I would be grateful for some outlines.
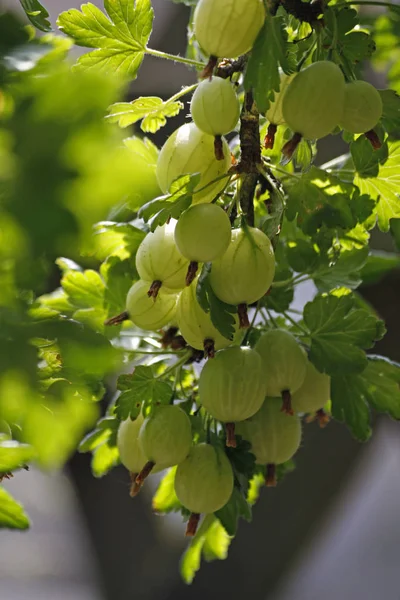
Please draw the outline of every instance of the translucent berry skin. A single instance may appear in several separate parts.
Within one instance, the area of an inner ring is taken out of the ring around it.
[[[284,330],[274,329],[263,334],[256,344],[255,349],[260,355],[262,359],[264,372],[266,381],[266,392],[267,396],[276,397],[281,396],[282,392],[287,390],[292,394],[296,392],[301,386],[305,379],[307,367],[307,359],[303,351],[292,334]]]
[[[175,319],[177,297],[175,294],[167,293],[161,289],[156,298],[149,298],[147,293],[150,287],[152,282],[140,280],[131,287],[128,293],[126,303],[126,307],[130,320],[138,327],[145,330],[157,331]]]
[[[261,357],[255,350],[236,346],[219,351],[213,360],[206,363],[199,378],[199,388],[200,402],[214,418],[222,422],[232,422],[243,421],[256,413],[262,405],[265,397],[266,389],[265,379]]]
[[[231,242],[228,248],[222,257],[213,262],[210,278],[210,282],[214,292],[220,300],[232,305],[245,304],[250,304],[260,299],[269,289],[273,281],[275,270],[275,263],[274,252],[269,238],[259,229],[248,227],[244,229],[236,229],[232,231]]]
[[[181,504],[193,513],[212,513],[222,508],[229,500],[232,494],[234,481],[232,467],[224,451],[209,444],[202,443],[193,447],[188,457],[177,468],[175,478],[175,492]]]
[[[148,233],[140,245],[136,255],[136,267],[141,279],[152,282],[159,281],[163,284],[163,292],[171,290],[175,293],[179,290],[185,288],[185,279],[188,266],[188,262],[185,258],[179,251],[175,243],[174,233],[177,221],[172,219],[169,223],[157,228],[154,232]]]
[[[139,433],[139,443],[142,451],[148,461],[152,461],[161,468],[167,468],[181,463],[189,454],[192,443],[192,436],[190,420],[184,411],[177,406],[168,405],[156,407],[151,415],[145,419]]]
[[[370,83],[363,81],[356,81],[345,85],[344,109],[339,122],[340,127],[352,133],[364,133],[374,128],[382,116],[383,107],[381,97],[378,91]]]
[[[213,136],[226,134],[232,131],[235,127],[238,121],[240,112],[240,104],[231,82],[227,79],[223,79],[219,77],[215,77],[206,79],[199,84],[193,95],[191,103],[191,112],[192,118],[197,127],[202,131]]]
[[[205,340],[212,340],[214,343],[215,351],[224,348],[232,344],[232,341],[222,336],[212,323],[210,316],[205,312],[199,304],[196,297],[196,291],[197,279],[192,284],[184,289],[180,294],[177,305],[176,320],[182,335],[189,345],[199,350],[203,349]]]
[[[229,245],[231,237],[231,227],[229,218],[224,210],[215,204],[200,204],[191,207],[181,214],[175,229],[175,242],[181,254],[190,261],[205,262],[213,261],[224,253]]]
[[[266,114],[266,118],[267,118],[269,122],[275,125],[281,125],[285,123],[282,111],[283,98],[287,90],[289,85],[294,78],[296,74],[282,74],[280,82],[280,87],[279,92],[275,92],[274,99],[269,108]]]
[[[117,446],[119,451],[121,463],[132,473],[136,474],[140,472],[146,464],[147,460],[142,450],[138,440],[139,432],[144,421],[144,416],[140,413],[137,418],[133,421],[129,418],[120,424],[117,435]],[[151,473],[155,473],[161,470],[161,468],[154,467]]]
[[[246,421],[237,424],[235,432],[251,443],[251,452],[256,456],[256,463],[261,465],[274,464],[280,464],[285,462],[293,456],[299,448],[301,440],[301,423],[299,417],[295,416],[289,416],[281,411],[281,400],[276,398],[271,398],[267,397],[261,409],[252,417]]]
[[[282,112],[285,123],[295,132],[300,134],[304,137],[311,140],[321,138],[331,133],[338,124],[343,114],[345,91],[345,80],[340,68],[331,61],[317,61],[298,73],[288,86],[282,102]]]
[[[234,58],[249,51],[252,47],[265,19],[265,10],[262,0],[214,0],[200,0],[196,7],[193,22],[195,35],[201,47],[208,55],[217,57]]]
[[[299,389],[292,395],[291,402],[293,410],[299,413],[313,413],[323,408],[330,399],[330,390],[331,380],[329,376],[318,371],[311,362],[307,360],[307,366],[306,375],[303,383]]]
[[[158,159],[156,172],[159,185],[164,193],[168,192],[173,181],[185,174],[200,173],[201,179],[194,191],[207,186],[205,189],[193,195],[193,204],[212,201],[215,197],[224,187],[226,183],[226,178],[209,185],[213,180],[227,173],[231,163],[230,151],[227,142],[223,138],[223,160],[217,160],[215,156],[214,137],[203,132],[193,123],[188,123],[177,129],[168,139],[161,150]]]

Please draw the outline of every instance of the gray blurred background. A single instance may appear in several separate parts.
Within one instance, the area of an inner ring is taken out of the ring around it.
[[[149,483],[135,501],[129,498],[127,473],[120,467],[100,481],[91,476],[88,456],[73,457],[64,473],[45,475],[36,471],[22,472],[5,486],[25,504],[34,525],[29,533],[1,532],[0,537],[0,600],[190,600],[251,597],[266,600],[400,600],[400,428],[384,416],[377,421],[372,440],[364,446],[353,441],[345,427],[335,423],[322,430],[315,424],[305,425],[303,445],[296,458],[297,469],[275,489],[264,489],[255,510],[252,525],[242,522],[226,561],[203,565],[192,586],[187,587],[179,579],[178,562],[185,545],[183,525],[173,517],[155,517],[151,511],[151,495],[157,482]],[[399,277],[394,273],[381,284],[361,290],[387,322],[389,333],[375,350],[400,361],[398,300],[400,293]],[[151,94],[167,97],[195,79],[194,74],[182,66],[147,57],[130,97]],[[173,53],[184,53],[188,10],[167,0],[153,0],[156,22],[149,46]],[[50,0],[46,3],[54,21],[58,12],[81,4],[75,0]],[[322,145],[318,161],[328,160],[346,148],[333,145],[339,143],[337,138]],[[304,284],[297,294],[296,307],[301,307],[313,294],[312,284]],[[375,239],[376,246],[391,249],[387,238]],[[0,1],[0,5],[19,9],[17,0]],[[185,115],[172,120],[170,127],[176,129]],[[162,144],[167,128],[156,140]],[[374,79],[377,87],[383,87],[384,81]]]

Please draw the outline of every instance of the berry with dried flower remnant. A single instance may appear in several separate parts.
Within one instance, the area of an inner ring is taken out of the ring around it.
[[[192,284],[184,289],[180,294],[177,305],[176,319],[180,330],[184,338],[189,345],[198,350],[204,350],[207,357],[214,357],[215,351],[227,347],[233,342],[226,338],[216,329],[211,320],[210,315],[203,310],[196,297],[196,291],[197,279]]]
[[[168,192],[172,183],[178,178],[186,174],[200,173],[200,181],[194,191],[192,203],[211,202],[223,189],[227,181],[227,177],[223,177],[228,171],[231,165],[231,159],[229,147],[226,140],[222,139],[224,160],[217,160],[215,156],[214,143],[214,137],[201,131],[194,123],[187,123],[176,130],[168,139],[162,148],[158,157],[156,173],[159,185],[164,193]]]
[[[335,63],[328,61],[316,61],[298,73],[290,83],[284,95],[282,102],[282,112],[285,123],[295,132],[294,138],[287,143],[281,151],[290,158],[300,140],[300,136],[312,140],[321,138],[331,133],[338,124],[343,114],[345,95],[345,81],[342,71]]]
[[[220,300],[230,305],[239,305],[238,311],[242,328],[248,325],[246,305],[257,301],[266,294],[272,284],[275,272],[275,261],[274,252],[270,240],[261,230],[251,227],[246,227],[233,230],[229,247],[223,255],[213,263],[210,276],[210,281],[213,291]]]
[[[190,420],[185,412],[177,406],[171,405],[156,406],[150,416],[145,419],[140,429],[138,438],[140,447],[147,461],[136,478],[136,482],[141,485],[146,477],[150,474],[155,466],[162,469],[176,465],[185,460],[190,450],[192,443],[192,436]]]
[[[137,495],[141,486],[136,483],[136,477],[146,464],[147,460],[139,444],[138,437],[140,429],[144,421],[141,411],[135,420],[127,419],[121,422],[117,434],[117,445],[119,452],[121,462],[131,474],[131,484],[130,495],[133,497]],[[158,469],[154,469],[153,472],[157,472]]]
[[[331,378],[327,375],[318,371],[312,363],[307,360],[307,364],[306,375],[302,385],[296,392],[292,394],[291,402],[293,410],[297,413],[314,413],[323,408],[330,399],[330,390]]]
[[[169,223],[162,226],[157,227],[154,232],[149,232],[143,240],[138,249],[136,256],[136,267],[141,279],[152,282],[148,292],[149,296],[156,297],[161,286],[163,291],[176,293],[185,287],[185,278],[188,267],[188,263],[184,256],[180,253],[175,243],[174,234],[177,221],[172,218]]]
[[[359,80],[346,84],[345,88],[344,107],[339,123],[340,127],[354,134],[367,132],[374,128],[382,116],[383,106],[381,96],[374,86],[367,82]]]
[[[266,486],[276,486],[275,466],[284,463],[294,455],[300,446],[301,438],[301,423],[298,416],[288,417],[281,410],[281,403],[279,399],[267,397],[259,411],[252,418],[237,424],[237,433],[251,443],[251,452],[255,455],[257,464],[266,465],[267,469]]]
[[[202,371],[199,380],[199,394],[200,402],[214,418],[226,424],[227,435],[226,444],[232,447],[236,446],[235,433],[235,422],[243,421],[256,413],[262,405],[265,397],[266,389],[265,379],[261,357],[254,349],[244,347],[234,346],[217,352],[214,360],[207,362]]]
[[[175,476],[175,492],[182,505],[192,513],[188,523],[186,535],[194,536],[200,513],[210,514],[218,511],[228,502],[232,494],[234,481],[233,471],[229,460],[222,449],[205,443],[194,445],[185,461],[178,465]]]
[[[182,213],[175,229],[175,242],[181,254],[190,261],[189,269],[186,279],[187,286],[192,282],[196,273],[199,262],[209,262],[214,260],[223,254],[229,245],[231,236],[231,227],[229,218],[224,210],[220,207],[214,204],[200,204],[191,207]]]
[[[231,82],[229,80],[214,76],[201,82],[194,93],[191,102],[191,112],[192,118],[197,127],[202,131],[213,136],[224,135],[232,131],[235,127],[238,121],[240,112],[240,106],[239,101]]]
[[[293,411],[291,404],[291,395],[299,389],[305,380],[307,368],[307,359],[305,354],[293,335],[287,331],[279,329],[272,329],[262,335],[255,346],[255,350],[259,353],[263,361],[263,365],[266,382],[266,395],[272,397],[277,397],[281,396],[283,400],[282,410],[292,415]]]

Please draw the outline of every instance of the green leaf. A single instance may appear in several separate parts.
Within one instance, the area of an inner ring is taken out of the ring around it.
[[[369,248],[365,247],[360,250],[356,249],[348,251],[342,252],[336,262],[327,266],[326,268],[322,267],[316,273],[313,278],[316,285],[321,292],[328,292],[334,288],[345,287],[352,289],[356,289],[362,282],[361,270],[364,266],[368,258]]]
[[[22,506],[12,498],[12,496],[2,487],[0,487],[0,528],[19,529],[23,530],[28,529],[30,525],[29,520]]]
[[[375,284],[382,280],[387,275],[393,271],[400,268],[400,256],[394,253],[375,250],[371,250],[366,263],[360,273],[364,285],[370,285]]]
[[[104,303],[104,297],[105,285],[98,272],[91,270],[87,270],[83,272],[73,270],[69,270],[64,275],[61,281],[62,286],[67,295],[69,302],[77,307],[85,308],[102,307]]]
[[[48,21],[49,13],[38,0],[19,0],[27,16],[32,24],[38,29],[44,32],[48,32],[52,30],[51,24],[49,20]]]
[[[289,285],[284,287],[276,287],[272,286],[267,295],[260,300],[261,305],[272,309],[276,312],[285,312],[290,306],[294,297],[294,287]],[[293,272],[285,266],[281,267],[278,262],[278,267],[275,274],[274,280],[275,284],[289,279],[293,276]]]
[[[107,72],[135,79],[139,68],[143,60],[148,40],[152,31],[153,13],[150,0],[104,0],[104,5],[108,18],[101,10],[91,3],[83,4],[80,11],[76,9],[72,9],[60,14],[57,24],[62,31],[74,39],[77,45],[96,49],[78,58],[77,64],[85,68],[95,68]]]
[[[383,323],[366,310],[355,308],[355,298],[351,295],[345,295],[339,296],[329,295],[327,296],[317,296],[313,301],[306,304],[304,311],[304,322],[310,331],[311,343],[309,358],[320,371],[333,375],[345,374],[363,371],[367,365],[367,358],[364,350],[372,347],[375,341],[382,338],[385,331]]]
[[[383,113],[381,121],[383,126],[387,132],[391,134],[400,130],[400,96],[394,90],[390,89],[386,89],[384,90],[378,90],[382,100],[383,106]]]
[[[235,486],[230,499],[225,506],[215,513],[216,516],[226,531],[230,536],[236,536],[239,518],[242,518],[251,523],[252,517],[251,507],[239,489]]]
[[[367,194],[373,199],[378,200],[377,209],[378,224],[380,229],[385,232],[389,230],[389,221],[393,218],[400,218],[400,201],[399,197],[400,181],[400,141],[389,143],[389,157],[384,164],[379,166],[379,174],[375,177],[363,177],[357,172],[354,181],[362,194]]]
[[[158,97],[140,97],[130,102],[124,102],[113,104],[110,108],[109,114],[107,118],[111,123],[117,123],[120,127],[124,128],[142,119],[141,128],[144,132],[154,133],[167,124],[167,118],[176,116],[184,107],[183,103],[179,101],[164,101]]]
[[[197,283],[196,296],[199,303],[205,312],[210,314],[211,321],[218,331],[226,338],[232,340],[235,333],[235,319],[234,315],[237,311],[237,307],[224,303],[217,298],[212,289],[209,279],[211,268],[211,264],[207,262],[203,267]]]
[[[332,377],[331,382],[331,392],[332,414],[334,418],[342,422],[346,423],[354,437],[360,441],[367,441],[371,435],[370,420],[370,412],[361,386],[361,376],[348,375],[343,377],[339,376]]]
[[[174,467],[168,470],[168,471],[161,481],[155,494],[153,497],[152,504],[153,511],[160,514],[165,514],[181,510],[182,506],[177,497],[175,491],[174,484],[176,469],[178,467]]]
[[[341,377],[332,378],[331,390],[332,398],[332,413],[335,418],[346,423],[354,436],[361,441],[366,441],[371,435],[370,423],[370,407],[381,413],[386,413],[396,420],[400,420],[400,365],[384,357],[373,355],[369,355],[366,369],[362,373]]]
[[[200,181],[200,174],[193,175],[184,175],[173,182],[171,186],[170,193],[154,199],[142,206],[138,213],[140,218],[143,218],[146,222],[151,220],[151,231],[155,231],[156,227],[165,224],[171,218],[179,219],[180,214],[190,206],[192,202],[193,191]]]
[[[279,16],[273,17],[268,14],[263,27],[259,33],[252,50],[245,75],[244,86],[247,91],[253,89],[255,99],[259,112],[266,113],[274,95],[274,91],[278,92],[280,87],[280,79],[279,66],[281,66],[284,72],[288,74],[293,72],[295,66],[289,51],[289,46],[283,18]]]
[[[180,570],[183,580],[188,584],[192,583],[196,573],[200,568],[202,552],[204,553],[204,558],[208,561],[216,559],[224,560],[227,556],[227,553],[230,541],[229,537],[214,515],[207,515],[201,524],[196,534],[192,539],[182,558],[181,563]]]
[[[7,440],[3,441],[0,441],[0,473],[6,473],[22,467],[31,460],[34,455],[34,450],[30,445],[11,440]]]
[[[286,249],[286,255],[289,266],[297,273],[312,273],[317,269],[320,259],[319,255],[314,246],[309,240],[297,239],[287,243]]]
[[[400,420],[400,364],[378,355],[370,355],[368,358],[368,364],[367,369],[360,375],[364,381],[365,394],[369,403],[376,411],[390,415],[393,419]]]
[[[118,389],[122,391],[117,400],[115,409],[117,415],[120,420],[125,420],[130,416],[133,420],[139,413],[142,402],[146,405],[160,404],[166,404],[171,400],[173,391],[169,383],[158,379],[154,376],[153,369],[148,366],[137,366],[132,375],[121,375],[118,379]]]
[[[287,212],[287,218],[291,221],[297,216],[297,224],[307,236],[314,236],[324,225],[329,229],[339,229],[345,231],[349,231],[355,227],[358,222],[364,222],[373,211],[375,202],[366,196],[361,196],[355,186],[344,182],[323,170],[312,167],[308,173],[287,190],[289,194]]]
[[[106,442],[97,447],[93,452],[93,455],[91,465],[92,472],[95,477],[100,478],[107,474],[109,471],[119,463],[119,452],[117,447],[109,444]]]

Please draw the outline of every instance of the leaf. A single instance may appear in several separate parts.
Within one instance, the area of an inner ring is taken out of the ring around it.
[[[217,298],[212,289],[209,278],[211,267],[211,263],[205,263],[203,267],[197,283],[196,296],[199,303],[205,312],[210,314],[211,321],[218,331],[226,338],[232,340],[235,333],[235,317],[233,316],[237,311],[237,307],[224,303]]]
[[[164,224],[171,218],[178,219],[181,213],[191,205],[193,192],[200,180],[200,174],[184,175],[173,182],[171,186],[170,193],[152,200],[141,207],[138,214],[140,218],[147,222],[151,219],[151,231],[155,231],[156,227]]]
[[[188,584],[192,583],[196,573],[200,567],[202,552],[203,550],[205,559],[209,561],[217,558],[223,560],[227,557],[227,553],[230,541],[229,537],[214,515],[207,515],[201,524],[196,534],[191,541],[181,560],[180,570],[183,580]]]
[[[100,445],[93,451],[93,455],[91,465],[92,472],[95,477],[100,478],[107,474],[109,471],[119,463],[119,452],[117,447],[110,445],[107,442]]]
[[[74,9],[61,13],[56,23],[63,32],[73,38],[77,45],[96,49],[78,58],[77,65],[86,68],[95,68],[111,74],[116,74],[135,79],[139,68],[143,60],[148,40],[152,31],[153,13],[150,0],[104,0],[104,5],[107,15],[92,3],[82,4],[81,11]]]
[[[165,514],[172,512],[178,511],[183,508],[176,495],[174,485],[175,475],[177,466],[168,470],[168,471],[161,481],[155,494],[152,501],[152,508],[156,513]]]
[[[0,441],[0,474],[9,472],[22,467],[31,460],[34,455],[34,450],[30,445],[11,440],[7,440],[3,441]]]
[[[48,21],[49,13],[38,0],[19,0],[27,16],[32,24],[38,29],[44,32],[48,32],[52,30],[51,24],[49,20]]]
[[[338,420],[346,423],[354,437],[360,441],[367,441],[371,435],[370,420],[370,412],[360,385],[361,381],[359,376],[349,375],[344,377],[336,376],[331,378],[331,391],[332,413],[333,417]]]
[[[124,102],[113,104],[110,108],[109,114],[107,118],[111,123],[117,123],[120,127],[124,128],[143,119],[141,125],[141,129],[145,132],[155,133],[162,127],[166,125],[168,117],[174,117],[184,108],[184,104],[179,101],[173,101],[169,100],[165,101],[158,97],[140,97],[130,102]]]
[[[332,378],[331,390],[332,394],[332,413],[335,418],[346,423],[354,436],[361,441],[366,441],[371,435],[370,422],[370,407],[381,413],[386,413],[396,420],[400,420],[400,365],[384,357],[373,355],[369,355],[366,369],[362,373],[345,377],[336,377]]]
[[[0,487],[0,528],[17,529],[22,529],[20,530],[28,529],[30,525],[29,520],[22,506],[12,498],[12,496],[2,487]]]
[[[355,308],[355,298],[351,295],[345,295],[339,296],[330,295],[326,296],[318,296],[311,302],[307,303],[304,309],[304,322],[310,331],[311,345],[309,357],[319,371],[333,375],[346,374],[354,372],[361,372],[367,365],[367,359],[364,350],[372,347],[375,341],[382,338],[385,332],[383,323],[365,309]]]
[[[400,256],[394,253],[375,250],[370,250],[367,261],[360,273],[364,285],[370,285],[375,284],[382,280],[387,275],[393,271],[400,268]]]
[[[280,79],[279,66],[281,66],[284,72],[288,74],[293,73],[295,65],[289,52],[289,46],[282,16],[273,17],[268,14],[263,27],[259,33],[252,50],[245,75],[244,86],[246,90],[254,89],[254,98],[260,113],[265,113],[268,109],[274,95],[274,91],[278,92],[280,87]]]
[[[262,298],[260,302],[261,305],[272,309],[276,312],[285,312],[290,306],[294,297],[294,287],[289,285],[284,287],[271,287],[267,295]],[[279,263],[274,278],[274,282],[277,283],[291,279],[293,272],[285,266],[281,267]]]
[[[344,231],[349,231],[355,227],[358,222],[364,222],[373,211],[375,202],[366,196],[360,196],[359,192],[355,186],[344,182],[323,170],[313,167],[296,184],[290,187],[288,191],[289,195],[287,211],[287,217],[291,222],[297,215],[297,224],[307,236],[314,236],[324,225],[329,229],[340,229]]]
[[[383,106],[383,113],[381,121],[383,126],[388,133],[392,133],[400,131],[400,96],[394,90],[390,89],[386,89],[384,90],[378,90],[382,100]]]
[[[399,197],[400,181],[400,141],[389,143],[389,157],[384,164],[379,166],[379,173],[377,177],[363,177],[358,173],[356,173],[354,181],[362,194],[367,194],[373,199],[378,200],[377,209],[378,224],[380,229],[385,232],[389,230],[389,221],[393,218],[400,218],[400,201]]]
[[[334,288],[345,287],[352,289],[356,289],[362,282],[361,270],[366,263],[368,258],[369,248],[364,246],[364,248],[347,251],[341,253],[337,261],[325,268],[321,267],[316,273],[313,278],[318,289],[322,292],[328,292]]]
[[[121,375],[118,379],[118,389],[122,391],[116,402],[115,410],[117,415],[120,420],[125,420],[130,416],[133,420],[139,413],[142,402],[146,405],[159,404],[167,404],[171,399],[173,391],[169,383],[155,378],[152,367],[146,366],[137,366],[132,375]]]
[[[230,536],[235,536],[237,532],[238,522],[240,517],[251,523],[252,517],[251,507],[239,489],[235,486],[230,499],[225,506],[215,513],[216,516],[226,531]]]
[[[87,270],[83,272],[73,270],[69,270],[64,275],[61,281],[62,286],[67,295],[69,302],[77,307],[85,308],[102,307],[104,303],[104,297],[105,285],[98,272],[91,270]]]

